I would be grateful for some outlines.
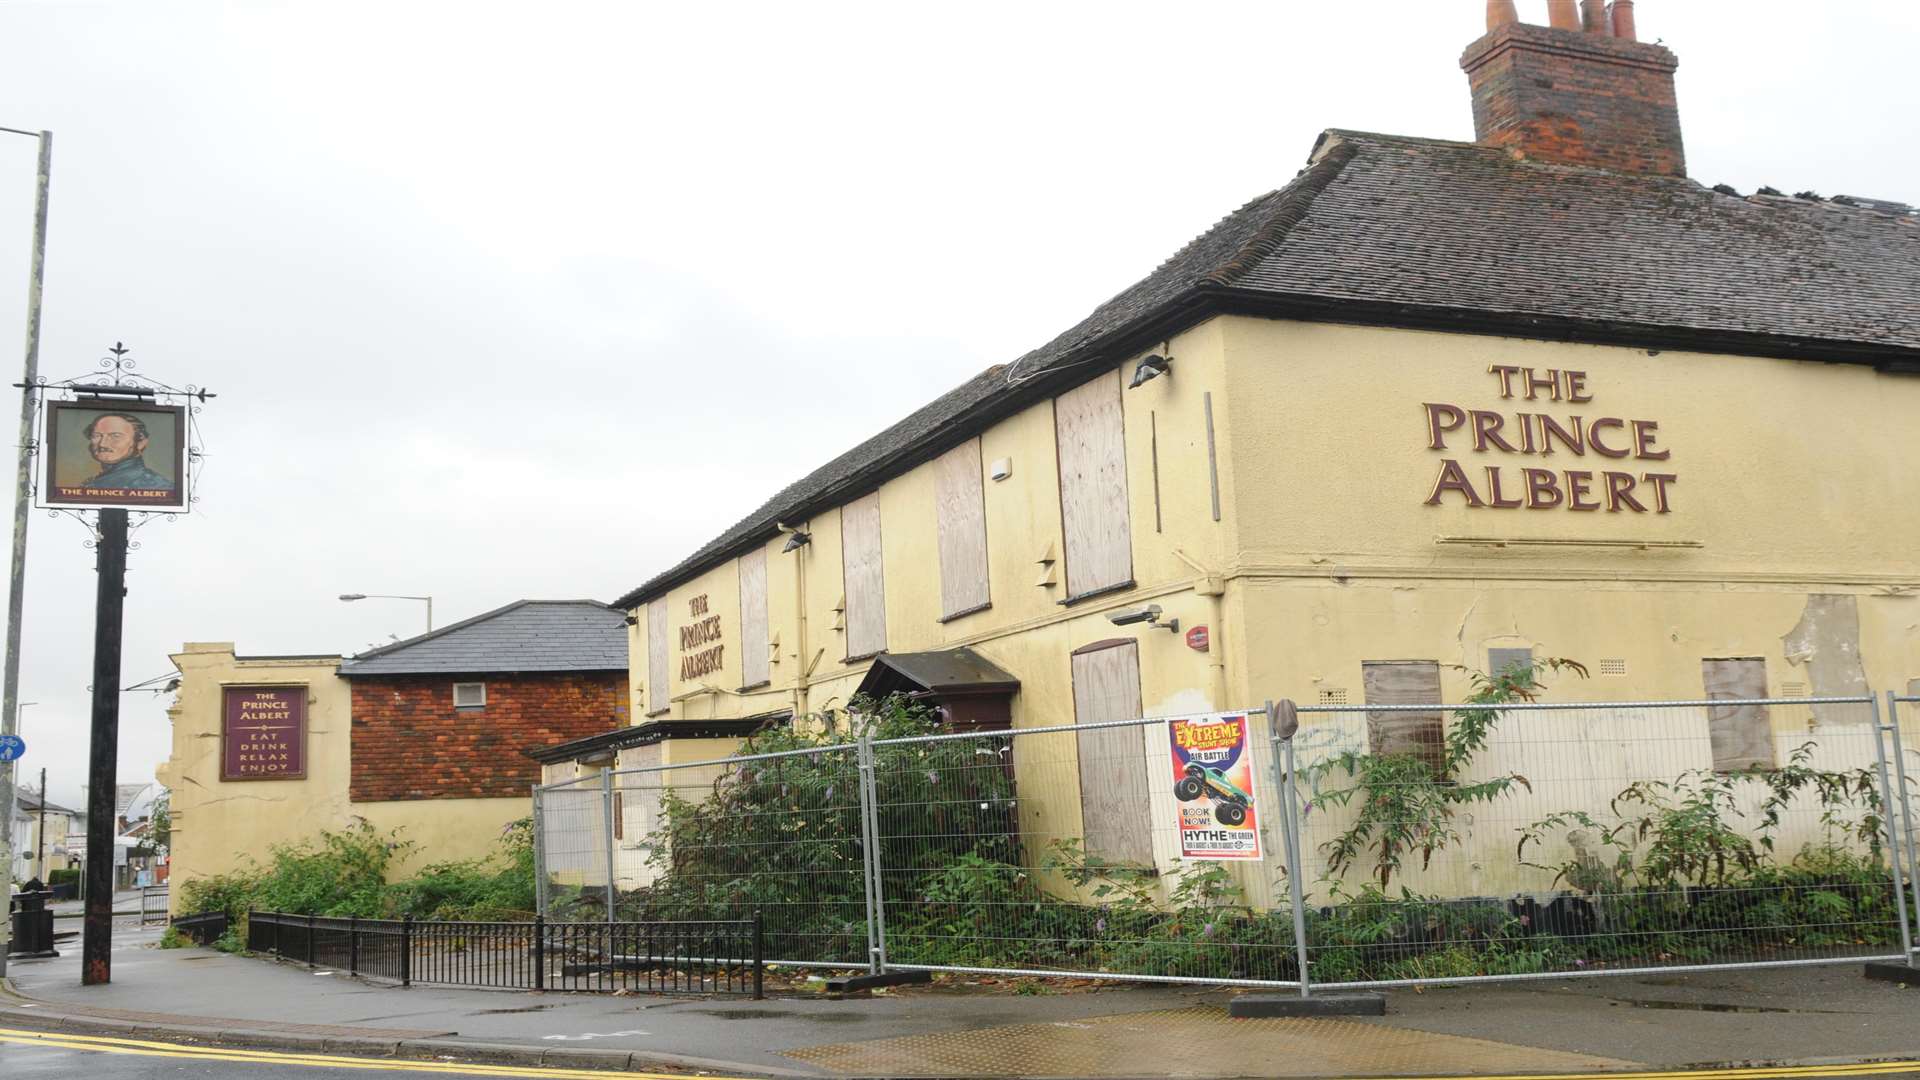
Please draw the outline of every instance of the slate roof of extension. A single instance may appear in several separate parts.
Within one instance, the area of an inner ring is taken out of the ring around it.
[[[1119,360],[1209,316],[1223,312],[1853,362],[1920,371],[1920,217],[1827,201],[1724,194],[1690,180],[1525,161],[1501,147],[1331,130],[1322,136],[1310,164],[1286,187],[1252,200],[1063,334],[1014,362],[982,373],[787,488],[689,557],[614,602],[626,609],[775,534],[775,521],[799,522],[956,444],[1018,408],[1071,385],[1077,368],[1098,359]]]
[[[624,612],[592,600],[545,601],[522,600],[428,633],[360,654],[340,665],[344,677],[409,674],[475,674],[520,672],[625,671],[628,666],[628,643]]]

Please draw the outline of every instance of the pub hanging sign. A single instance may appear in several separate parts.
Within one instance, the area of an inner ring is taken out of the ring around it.
[[[222,780],[233,781],[304,779],[306,774],[307,686],[224,686],[222,745]]]

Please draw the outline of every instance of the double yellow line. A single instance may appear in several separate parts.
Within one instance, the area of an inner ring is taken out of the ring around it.
[[[359,1070],[449,1074],[459,1076],[522,1077],[550,1080],[607,1080],[611,1076],[635,1077],[644,1080],[688,1080],[684,1074],[641,1073],[554,1067],[526,1067],[429,1061],[412,1061],[292,1052],[258,1051],[130,1039],[0,1028],[0,1043],[146,1057]],[[708,1076],[703,1080],[747,1080]]]
[[[647,1080],[687,1080],[684,1074],[617,1073],[601,1070],[469,1064],[234,1049],[131,1039],[9,1029],[0,1029],[0,1043],[71,1049],[99,1053],[196,1060],[472,1076],[544,1078],[550,1080],[602,1080],[617,1074]],[[1513,1074],[1426,1078],[1430,1080],[1790,1080],[1794,1078],[1867,1077],[1920,1072],[1920,1059],[1852,1064],[1622,1072]],[[703,1080],[747,1080],[743,1078],[707,1076]]]
[[[1426,1077],[1421,1080],[1789,1080],[1793,1078],[1830,1077],[1866,1077],[1905,1073],[1920,1073],[1920,1059],[1853,1064],[1720,1068],[1709,1067],[1694,1069],[1647,1071],[1620,1071],[1585,1073],[1497,1074],[1450,1077]],[[1368,1078],[1368,1080],[1394,1080],[1394,1078]]]

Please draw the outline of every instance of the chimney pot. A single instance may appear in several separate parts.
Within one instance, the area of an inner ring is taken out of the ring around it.
[[[1548,0],[1549,23],[1552,28],[1566,30],[1578,30],[1582,28],[1577,7],[1577,0]]]
[[[1628,41],[1637,41],[1637,34],[1634,16],[1634,0],[1614,0],[1610,7],[1611,25],[1613,36]]]
[[[1606,0],[1582,0],[1582,28],[1587,32],[1611,36],[1611,28],[1606,11]]]
[[[1486,28],[1491,32],[1503,26],[1518,23],[1519,20],[1515,0],[1488,0],[1486,11]]]

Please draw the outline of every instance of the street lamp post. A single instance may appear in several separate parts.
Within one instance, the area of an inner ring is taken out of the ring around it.
[[[4,661],[0,665],[0,734],[13,734],[16,723],[27,532],[30,504],[34,403],[32,387],[37,382],[52,140],[51,132],[1,128],[0,131],[38,139],[38,159],[34,224],[29,276],[24,370],[12,539],[10,581]],[[0,879],[6,883],[0,897],[10,909],[13,890],[12,863],[12,816],[14,811],[15,767],[12,763],[0,764],[0,813],[6,820],[0,831]],[[11,919],[0,918],[0,976],[4,976],[11,943]]]
[[[338,599],[344,602],[350,602],[373,598],[412,600],[423,601],[426,605],[426,626],[427,632],[431,633],[433,628],[432,605],[432,596],[399,595],[395,594],[369,594],[349,593],[339,595]]]

